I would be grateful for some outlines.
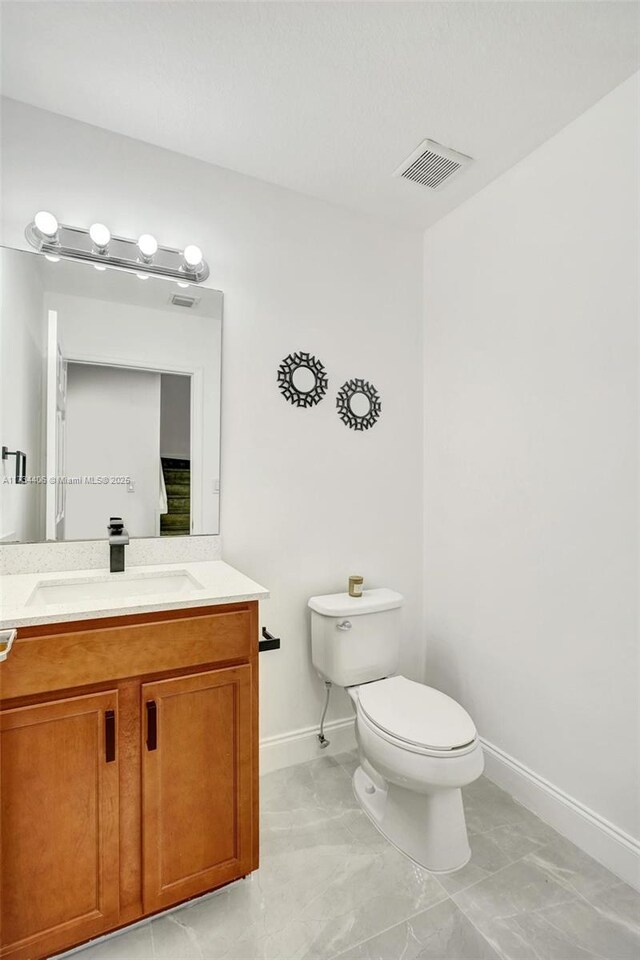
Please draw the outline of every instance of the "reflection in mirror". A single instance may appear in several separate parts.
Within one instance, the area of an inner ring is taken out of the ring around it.
[[[26,458],[8,456],[0,461],[0,542],[102,539],[111,516],[122,516],[131,538],[219,532],[220,420],[220,388],[222,293],[197,286],[181,288],[173,281],[115,270],[95,270],[91,264],[49,260],[37,254],[0,248],[1,309],[0,314],[0,445]]]

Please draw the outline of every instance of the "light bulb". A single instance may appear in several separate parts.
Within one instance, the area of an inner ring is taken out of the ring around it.
[[[152,258],[155,254],[157,252],[158,246],[157,240],[151,234],[143,234],[138,238],[137,245],[143,257],[148,260]]]
[[[106,271],[107,267],[101,264],[94,264],[94,269],[98,270],[99,271]]]
[[[56,236],[58,229],[58,222],[55,216],[49,212],[45,211],[40,211],[35,215],[34,222],[37,229],[44,237],[53,238]]]
[[[98,250],[103,251],[107,248],[111,238],[110,230],[103,224],[99,223],[95,223],[90,226],[89,233],[90,237],[95,246]]]
[[[136,275],[139,279],[144,280],[150,279],[148,274],[141,273],[137,273]]]
[[[50,262],[55,263],[60,261],[60,257],[54,256],[49,254],[45,254],[45,259],[46,259]]]
[[[203,257],[201,249],[197,246],[192,244],[186,247],[183,254],[185,262],[189,267],[194,268],[198,267],[202,262]]]
[[[177,285],[182,288],[187,288],[191,285],[190,284],[185,282],[177,281]]]

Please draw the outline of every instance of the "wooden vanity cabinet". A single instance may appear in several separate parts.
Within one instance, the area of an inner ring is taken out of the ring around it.
[[[93,695],[73,697],[15,709],[1,710],[0,721],[2,883],[1,898],[3,948],[25,943],[24,956],[40,956],[47,941],[58,944],[86,939],[119,922],[119,784],[117,763],[105,755],[105,725],[113,723],[117,709],[117,691],[110,691]]]
[[[0,665],[0,957],[15,960],[38,960],[239,878],[257,868],[258,860],[257,602],[20,629],[9,659]]]
[[[143,829],[143,901],[145,912],[152,912],[243,875],[251,861],[251,790],[252,768],[251,735],[251,669],[249,664],[142,684],[142,695],[146,730],[142,766]]]

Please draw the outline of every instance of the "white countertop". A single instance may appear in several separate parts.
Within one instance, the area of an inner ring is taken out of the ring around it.
[[[123,573],[110,574],[108,569],[96,569],[5,575],[0,578],[0,629],[58,622],[72,621],[194,607],[267,599],[270,592],[221,560],[144,566],[131,566]],[[62,584],[66,581],[77,583],[120,581],[152,578],[159,575],[158,592],[136,596],[132,584],[132,594],[115,598],[102,597],[98,600],[67,600],[63,603],[29,602],[34,592],[42,584]],[[174,592],[161,583],[163,576],[184,571],[195,579],[202,587]]]

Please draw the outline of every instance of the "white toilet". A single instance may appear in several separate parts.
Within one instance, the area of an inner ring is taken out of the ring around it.
[[[310,598],[313,665],[323,678],[347,689],[355,705],[360,764],[353,776],[354,791],[361,806],[383,835],[413,860],[432,872],[449,872],[463,867],[471,857],[460,789],[480,776],[484,766],[483,753],[472,718],[457,702],[437,690],[395,674],[399,660],[401,594],[388,589],[365,590],[361,598],[354,598],[345,593]]]

